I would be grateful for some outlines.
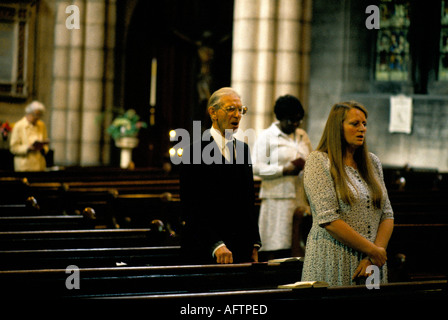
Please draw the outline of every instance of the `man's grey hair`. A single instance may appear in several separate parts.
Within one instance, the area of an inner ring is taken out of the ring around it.
[[[232,88],[230,87],[223,87],[212,94],[208,102],[207,109],[211,106],[217,109],[221,107],[222,101],[221,103],[222,97],[230,95],[235,95],[239,97],[241,99],[240,95]]]
[[[37,111],[41,111],[43,114],[45,111],[45,107],[41,102],[37,101],[34,101],[32,102],[26,106],[25,111],[26,115],[27,114],[33,113]]]

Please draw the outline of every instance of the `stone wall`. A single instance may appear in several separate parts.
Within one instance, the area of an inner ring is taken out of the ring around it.
[[[370,150],[378,155],[385,166],[401,166],[408,165],[419,168],[435,168],[443,172],[448,171],[448,95],[438,93],[420,94],[413,94],[411,83],[391,83],[377,87],[372,79],[375,31],[366,29],[364,23],[367,16],[365,13],[366,1],[358,1],[340,0],[336,1],[314,0],[312,28],[311,53],[308,131],[314,148],[318,144],[330,109],[333,104],[340,101],[355,100],[365,105],[369,112],[367,138]],[[401,93],[413,97],[413,124],[411,134],[389,133],[390,97]],[[434,88],[441,85],[439,82]]]

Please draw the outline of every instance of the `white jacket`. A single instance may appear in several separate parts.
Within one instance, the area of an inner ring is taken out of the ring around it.
[[[283,167],[289,162],[299,157],[306,159],[308,155],[312,150],[311,143],[307,134],[303,129],[297,128],[295,133],[288,136],[279,129],[278,122],[274,122],[270,127],[261,132],[254,146],[252,159],[254,174],[262,179],[259,198],[296,198],[300,188],[299,176],[283,176]]]

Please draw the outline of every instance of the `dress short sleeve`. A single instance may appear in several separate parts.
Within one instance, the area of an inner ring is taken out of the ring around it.
[[[313,151],[308,157],[305,165],[304,174],[304,186],[306,195],[308,199],[313,216],[313,219],[317,221],[320,226],[331,222],[340,219],[339,208],[339,204],[333,180],[330,173],[330,166],[328,157],[326,153],[318,151]]]
[[[372,164],[376,171],[376,174],[383,189],[383,195],[382,212],[381,221],[382,221],[386,219],[394,219],[394,215],[392,207],[389,199],[387,190],[385,185],[382,165],[380,160],[375,154],[371,153],[370,152],[370,156]]]

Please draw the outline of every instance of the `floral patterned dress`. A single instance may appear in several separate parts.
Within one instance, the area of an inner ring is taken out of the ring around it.
[[[327,153],[315,151],[309,155],[305,166],[304,179],[305,191],[310,204],[313,220],[313,224],[307,239],[305,259],[302,275],[302,281],[327,281],[330,286],[353,285],[358,284],[351,279],[361,259],[365,258],[364,254],[345,245],[334,238],[327,232],[323,225],[339,219],[344,221],[361,235],[370,241],[374,243],[380,223],[385,219],[393,219],[393,213],[384,183],[382,168],[380,161],[376,155],[370,154],[376,177],[383,187],[383,200],[380,209],[375,208],[372,203],[369,189],[366,183],[357,170],[349,166],[344,167],[355,188],[349,183],[350,188],[356,198],[352,207],[338,198],[330,172],[330,163]],[[387,282],[387,268],[386,264],[380,268],[381,274],[381,283]]]

